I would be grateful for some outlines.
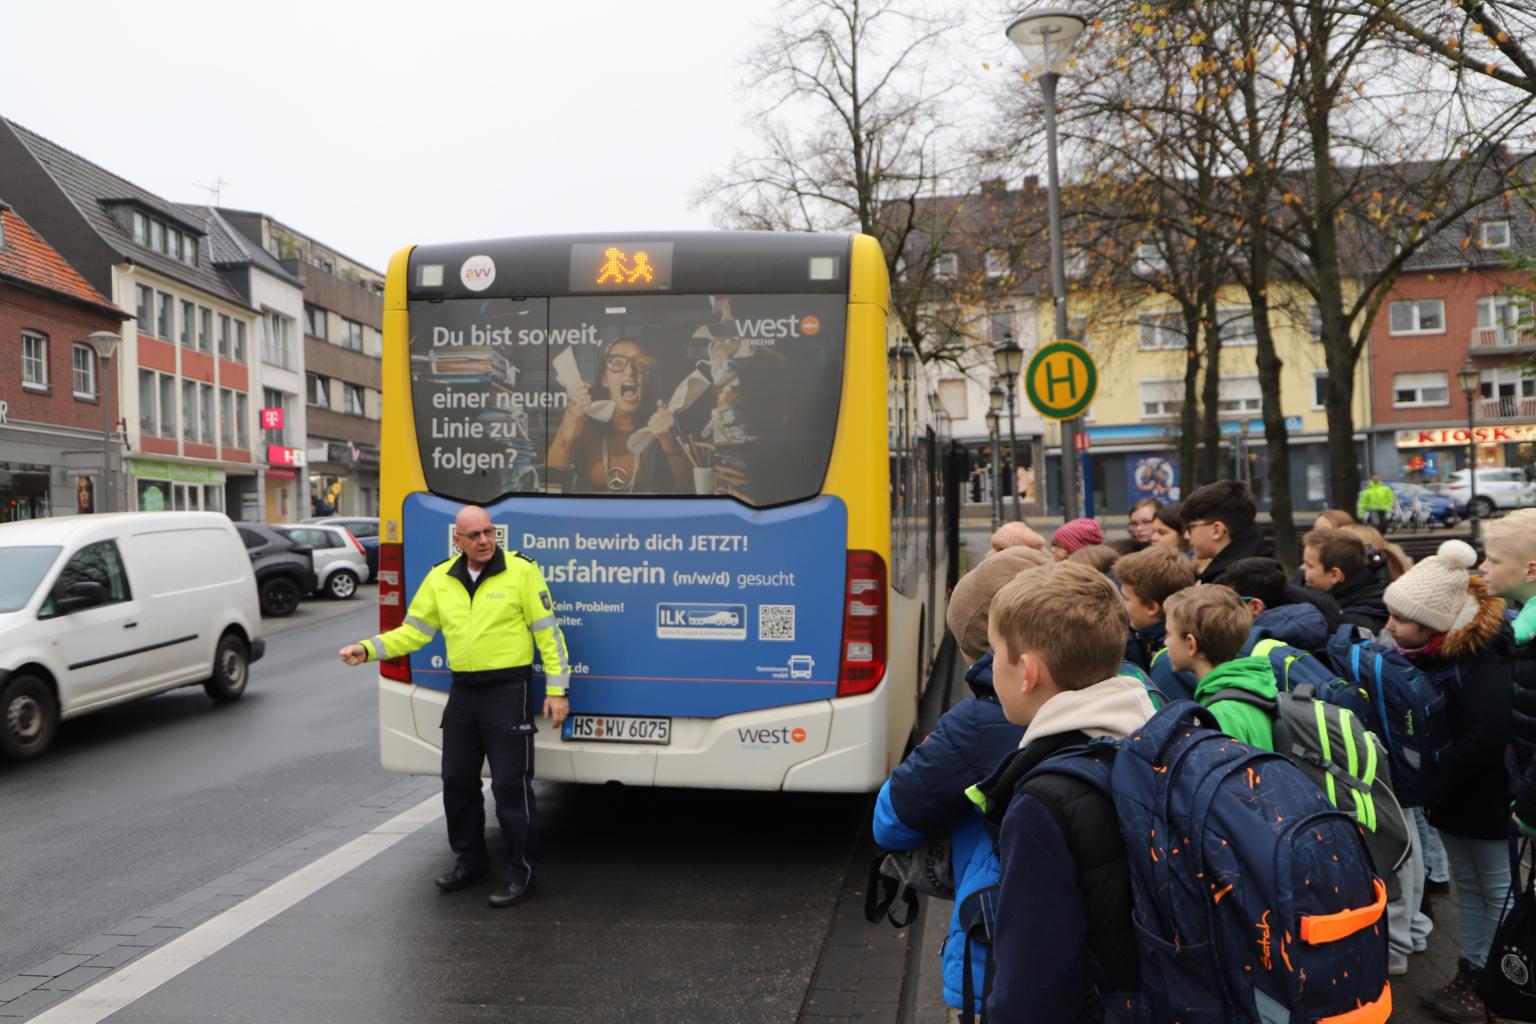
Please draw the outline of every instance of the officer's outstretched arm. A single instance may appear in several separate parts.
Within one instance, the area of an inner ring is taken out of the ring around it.
[[[430,574],[413,597],[402,625],[394,629],[361,642],[369,661],[384,660],[403,656],[420,649],[432,640],[440,627],[434,582]]]

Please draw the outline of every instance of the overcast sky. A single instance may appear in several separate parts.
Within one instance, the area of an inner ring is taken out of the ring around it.
[[[770,0],[664,0],[660,2],[354,2],[270,0],[260,3],[6,0],[6,59],[0,62],[0,113],[174,202],[208,203],[215,179],[223,177],[222,205],[267,212],[378,270],[404,244],[555,231],[710,227],[709,212],[688,209],[690,190],[750,141],[738,85],[740,58],[754,40],[754,23],[772,14]]]

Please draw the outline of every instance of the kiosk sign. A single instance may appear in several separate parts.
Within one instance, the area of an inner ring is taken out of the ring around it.
[[[1097,371],[1093,359],[1081,345],[1068,340],[1055,340],[1041,347],[1029,362],[1024,374],[1024,391],[1033,408],[1046,418],[1057,420],[1070,419],[1079,415],[1087,408],[1096,393]]]

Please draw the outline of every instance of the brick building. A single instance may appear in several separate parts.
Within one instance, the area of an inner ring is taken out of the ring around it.
[[[119,390],[132,456],[125,460],[130,509],[225,509],[238,516],[257,487],[257,464],[252,450],[256,424],[250,356],[256,313],[214,266],[208,243],[206,222],[191,211],[151,193],[16,123],[0,118],[0,166],[6,167],[6,198],[22,216],[74,266],[92,287],[135,316],[125,327],[117,361],[123,368]]]
[[[121,415],[116,403],[103,409],[103,396],[114,394],[118,360],[109,360],[104,376],[99,358],[87,339],[94,332],[119,333],[128,315],[113,305],[4,202],[0,200],[0,522],[121,508],[121,496],[109,503],[101,471],[105,460],[115,484],[121,469],[121,433],[114,428]],[[111,417],[110,461],[103,458],[103,415]]]

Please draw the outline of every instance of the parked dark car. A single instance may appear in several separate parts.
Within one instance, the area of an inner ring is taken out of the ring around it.
[[[375,517],[351,516],[323,516],[306,518],[302,523],[342,526],[351,532],[363,546],[369,573],[368,582],[377,580],[379,556],[379,519]]]
[[[1394,525],[1399,528],[1427,529],[1437,526],[1452,527],[1460,521],[1461,513],[1455,500],[1447,496],[1433,491],[1424,485],[1408,482],[1388,482],[1387,486],[1393,490],[1398,504],[1397,514],[1393,518],[1398,520]],[[1423,511],[1417,517],[1412,514],[1415,497]]]
[[[292,614],[303,597],[317,590],[318,580],[314,566],[312,548],[289,538],[267,524],[236,521],[235,526],[245,545],[255,571],[262,616],[280,617]]]

